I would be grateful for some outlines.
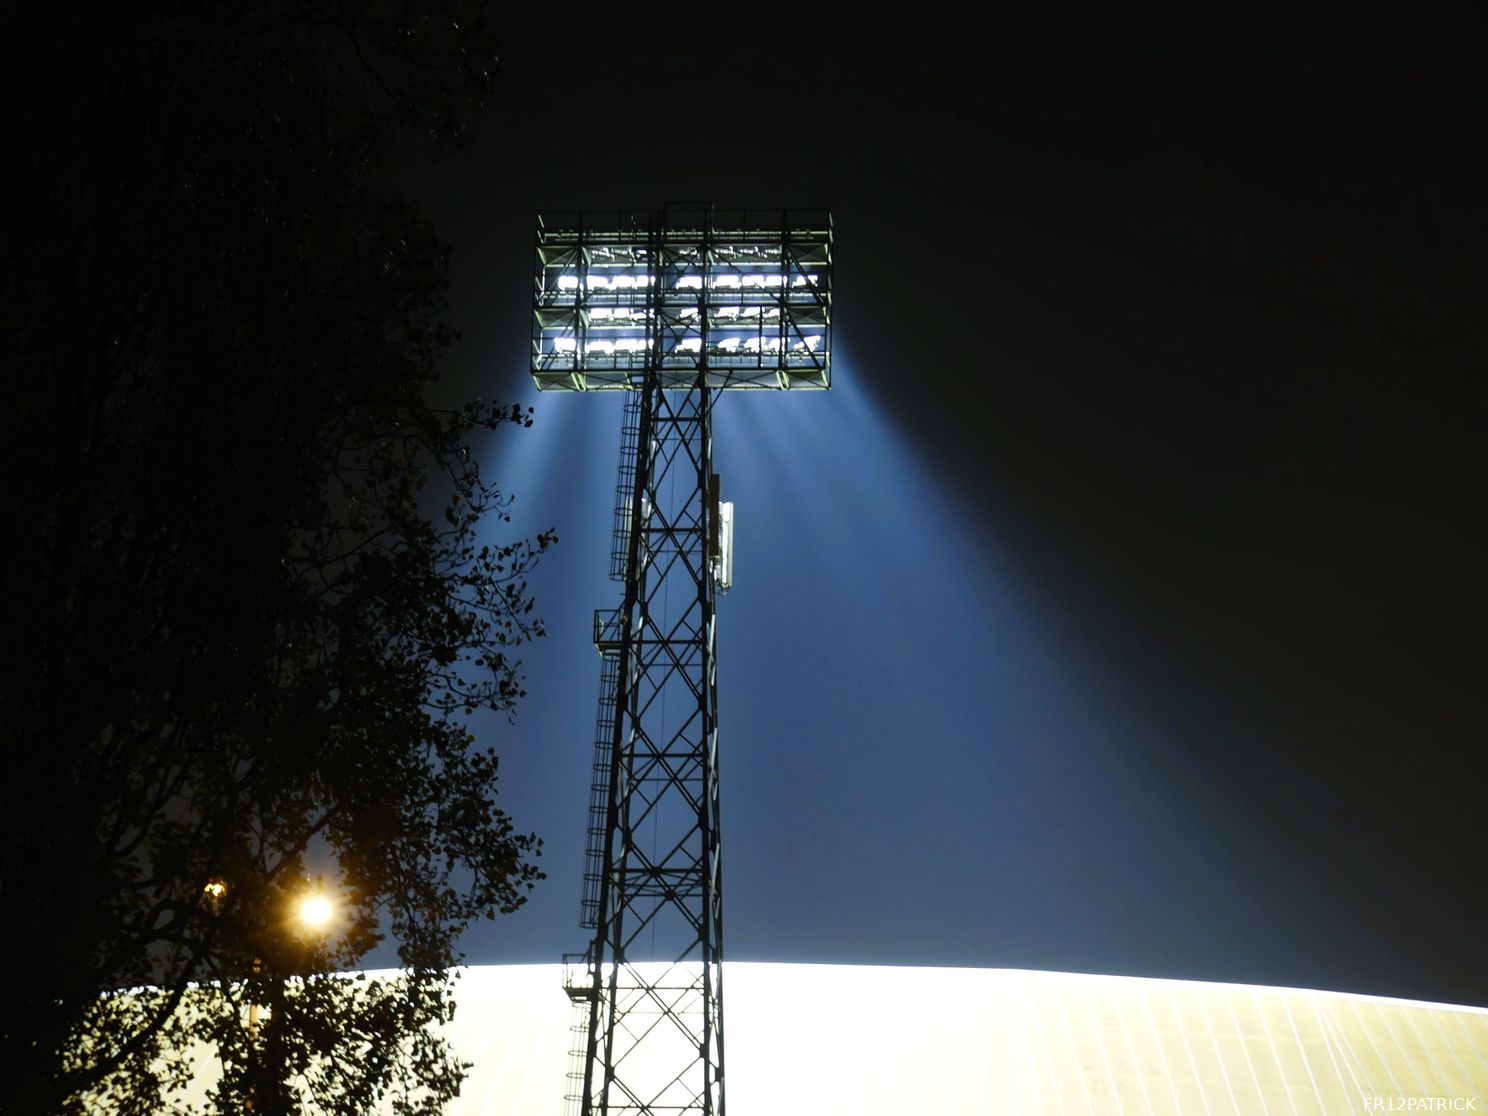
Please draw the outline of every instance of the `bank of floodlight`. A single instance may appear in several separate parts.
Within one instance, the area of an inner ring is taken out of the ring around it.
[[[831,224],[825,211],[717,212],[706,225],[652,229],[649,214],[545,215],[540,222],[534,288],[533,375],[541,390],[611,390],[632,387],[637,373],[654,363],[666,387],[687,386],[704,369],[709,388],[825,388],[830,387]],[[597,219],[603,228],[584,226]]]

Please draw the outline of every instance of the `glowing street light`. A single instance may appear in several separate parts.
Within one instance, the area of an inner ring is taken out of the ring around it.
[[[337,907],[332,898],[319,890],[302,893],[293,904],[293,921],[301,930],[314,934],[322,933],[329,929],[337,915]],[[246,1032],[251,1059],[255,1056],[258,1041],[260,1006],[255,996],[249,992]],[[224,879],[213,877],[203,885],[203,898],[214,913],[218,913],[229,889]],[[250,1079],[244,1101],[246,1111],[252,1112],[254,1108],[254,1085]],[[252,977],[257,978],[263,970],[263,961],[255,955],[252,959]]]
[[[312,931],[322,931],[329,926],[335,915],[335,906],[331,899],[322,893],[312,893],[301,897],[297,903],[296,910],[298,921],[302,928]]]

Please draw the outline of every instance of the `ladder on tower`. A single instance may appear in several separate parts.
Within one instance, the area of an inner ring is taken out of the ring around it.
[[[612,580],[625,581],[629,556],[629,543],[634,507],[636,456],[640,428],[642,395],[639,390],[627,393],[623,411],[618,476],[612,523],[612,543],[609,575]]]
[[[582,1116],[582,1108],[590,1019],[590,1006],[598,992],[595,968],[590,952],[563,955],[564,987],[574,1007],[573,1020],[570,1026],[569,1068],[566,1073],[565,1110],[568,1116]]]
[[[624,616],[620,609],[594,611],[594,643],[602,658],[589,805],[580,925],[588,930],[597,928],[601,893],[605,881],[604,848],[607,829],[618,688],[624,647]]]

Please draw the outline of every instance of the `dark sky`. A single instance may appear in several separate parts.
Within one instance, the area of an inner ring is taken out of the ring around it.
[[[617,208],[709,199],[724,207],[831,206],[836,222],[834,392],[726,399],[717,414],[717,462],[740,519],[737,587],[719,606],[728,954],[732,959],[1017,966],[1312,986],[1488,1005],[1485,625],[1481,434],[1487,414],[1484,37],[1478,24],[1439,8],[1433,18],[1361,13],[1346,27],[1180,28],[1069,40],[1009,28],[852,26],[835,17],[730,39],[619,29],[587,42],[515,35],[502,94],[472,155],[417,182],[454,254],[453,311],[466,336],[450,365],[452,389],[525,400],[533,216],[541,209]],[[527,908],[468,939],[471,961],[549,961],[584,944],[576,917],[597,660],[586,640],[591,610],[619,601],[604,573],[619,412],[614,396],[542,396],[534,430],[493,444],[487,466],[518,496],[518,528],[558,527],[563,543],[533,582],[552,635],[527,656],[530,695],[514,727],[488,727],[504,758],[504,798],[519,825],[545,837],[548,880]]]

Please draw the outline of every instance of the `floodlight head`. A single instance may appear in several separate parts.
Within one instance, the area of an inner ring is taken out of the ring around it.
[[[622,390],[640,388],[651,375],[666,389],[829,389],[832,220],[825,210],[716,211],[709,207],[669,206],[661,212],[556,213],[538,216],[531,371],[540,390]]]
[[[727,593],[733,582],[734,526],[734,504],[730,502],[719,502],[716,511],[718,541],[716,553],[710,565],[718,593]]]

